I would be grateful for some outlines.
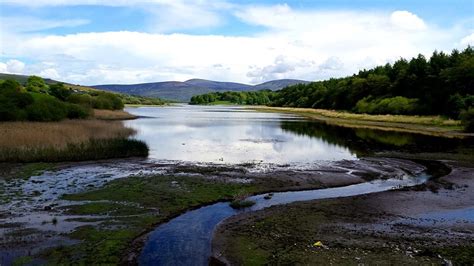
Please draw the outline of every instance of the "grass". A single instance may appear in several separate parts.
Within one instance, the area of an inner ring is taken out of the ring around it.
[[[93,113],[94,118],[101,120],[125,120],[136,119],[137,117],[125,111],[121,110],[111,110],[99,109],[95,109],[94,108]]]
[[[131,176],[131,177],[115,180],[109,183],[103,188],[78,194],[63,195],[63,199],[74,201],[87,201],[87,203],[70,206],[67,212],[73,214],[106,215],[107,217],[99,227],[89,226],[80,227],[68,236],[82,241],[80,244],[52,249],[43,254],[50,264],[80,265],[119,264],[124,253],[132,241],[146,229],[154,228],[157,224],[165,221],[189,209],[222,200],[232,200],[236,194],[247,194],[254,193],[257,189],[255,185],[230,183],[185,176]]]
[[[275,107],[270,107],[263,106],[259,107],[248,107],[259,111],[278,112],[285,112],[292,113],[323,121],[340,126],[356,128],[368,128],[393,131],[407,132],[446,137],[458,137],[462,138],[473,134],[462,133],[462,126],[460,121],[445,118],[441,116],[422,116],[400,115],[379,115],[359,114],[341,111],[319,109],[303,108]]]
[[[94,120],[65,120],[58,122],[6,122],[0,124],[0,162],[47,162],[70,161],[91,160],[111,158],[118,158],[136,156],[146,156],[148,153],[148,149],[145,143],[128,138],[136,133],[133,129],[125,127],[121,122],[104,121]]]

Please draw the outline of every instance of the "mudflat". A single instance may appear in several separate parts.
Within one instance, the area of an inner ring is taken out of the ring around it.
[[[456,264],[471,265],[474,261],[474,165],[470,163],[443,161],[452,170],[449,174],[416,187],[352,197],[294,203],[282,206],[276,206],[256,212],[231,217],[219,226],[215,233],[213,243],[213,253],[215,260],[236,265],[247,264],[281,264],[290,263],[315,264],[319,263],[332,264],[386,263],[405,264],[433,263],[440,264],[452,262]]]

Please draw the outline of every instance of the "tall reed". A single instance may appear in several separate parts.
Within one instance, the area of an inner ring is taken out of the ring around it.
[[[148,149],[145,143],[129,138],[136,133],[133,129],[125,127],[122,122],[116,121],[84,120],[66,120],[59,122],[12,122],[0,123],[0,162],[34,162],[41,161],[46,162],[69,161],[91,160],[137,156],[147,156]]]

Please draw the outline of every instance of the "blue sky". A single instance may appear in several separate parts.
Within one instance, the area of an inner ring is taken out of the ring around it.
[[[3,0],[0,5],[1,38],[0,72],[24,74],[35,74],[70,82],[90,85],[104,83],[134,83],[169,80],[184,80],[195,77],[249,83],[257,83],[280,78],[294,78],[315,80],[348,75],[360,69],[392,61],[400,57],[410,57],[420,53],[428,55],[436,49],[446,51],[461,49],[474,42],[474,0],[430,1],[388,1],[384,0],[370,1],[329,0],[323,1],[289,1],[267,0],[263,1],[199,0],[139,0],[135,1],[117,0]]]

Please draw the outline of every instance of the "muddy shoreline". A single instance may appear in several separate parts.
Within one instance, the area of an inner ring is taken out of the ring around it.
[[[347,160],[336,162],[330,166],[326,164],[319,166],[319,168],[314,168],[286,170],[280,169],[261,172],[248,172],[241,168],[241,165],[235,168],[228,168],[217,165],[216,171],[210,171],[197,166],[178,166],[174,171],[179,172],[183,171],[187,173],[205,172],[204,178],[215,178],[231,180],[234,178],[242,178],[267,187],[249,195],[277,192],[304,191],[304,190],[330,188],[340,187],[362,183],[377,179],[400,178],[404,175],[413,175],[426,170],[425,164],[415,163],[410,160],[399,159],[395,158],[372,158],[368,157],[355,161],[351,161]],[[150,232],[154,230],[159,226],[189,211],[220,202],[227,202],[230,200],[218,200],[209,203],[186,209],[185,211],[169,217],[165,220],[146,228],[132,243],[121,260],[121,264],[126,265],[134,265],[138,264],[138,258],[142,250]],[[278,183],[276,187],[275,184],[268,186],[274,182]],[[219,174],[214,177],[213,174]]]
[[[244,257],[249,255],[262,259],[258,262],[275,263],[301,263],[306,264],[328,262],[350,264],[382,262],[389,260],[393,262],[410,264],[423,263],[441,264],[451,260],[457,263],[473,263],[474,255],[474,221],[469,215],[474,204],[474,163],[444,162],[452,170],[449,174],[416,187],[394,191],[376,193],[363,196],[295,203],[284,206],[276,206],[253,213],[244,214],[230,218],[220,225],[214,234],[213,247],[214,263],[239,264],[248,262]],[[451,217],[456,211],[469,212],[464,221],[461,216]],[[316,241],[323,242],[324,248],[311,246]]]
[[[317,163],[301,167],[295,167],[288,165],[251,164],[233,165],[197,164],[173,162],[156,162],[138,159],[104,160],[96,162],[66,163],[47,165],[45,172],[29,178],[17,179],[9,177],[9,171],[17,175],[15,165],[9,165],[9,170],[2,173],[2,186],[11,192],[0,211],[0,220],[9,227],[1,228],[2,240],[0,247],[2,257],[12,251],[21,256],[35,257],[35,254],[41,254],[43,249],[35,249],[31,247],[54,247],[54,239],[60,237],[63,241],[60,245],[75,245],[78,239],[69,236],[85,226],[99,226],[122,217],[106,213],[72,215],[70,208],[76,208],[82,204],[90,204],[89,201],[68,201],[61,197],[66,194],[93,191],[119,179],[140,178],[140,176],[159,177],[193,178],[205,182],[215,182],[223,184],[240,184],[254,188],[253,194],[275,191],[291,191],[343,186],[360,183],[376,179],[385,179],[423,171],[425,167],[407,160],[388,158],[364,158],[359,160]],[[211,201],[189,207],[165,217],[158,217],[158,222],[144,227],[136,236],[122,258],[122,263],[134,263],[148,232],[152,231],[155,227],[188,210],[198,208],[216,202],[228,200],[230,198],[217,198]],[[106,197],[99,202],[116,204]],[[15,238],[6,238],[21,232],[27,232]]]

